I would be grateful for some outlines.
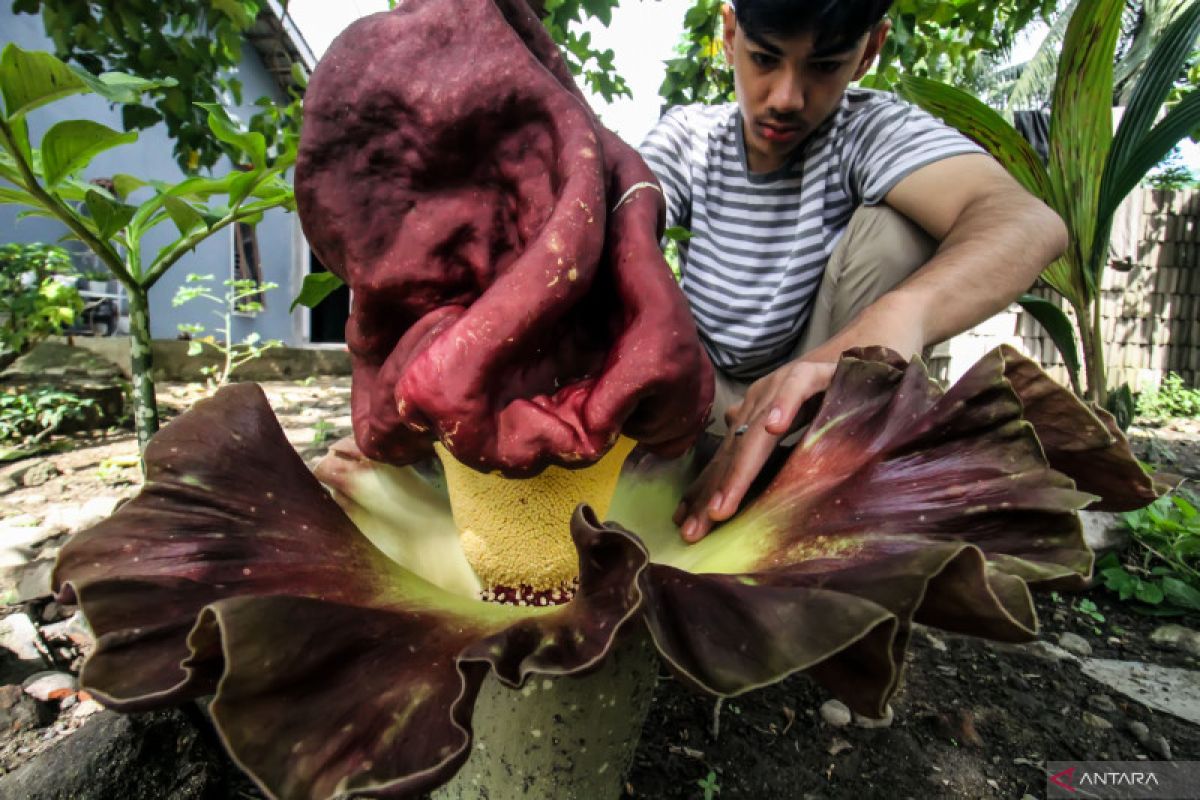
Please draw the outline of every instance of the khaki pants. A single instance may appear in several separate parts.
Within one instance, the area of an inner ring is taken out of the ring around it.
[[[938,243],[909,219],[885,205],[860,207],[853,215],[844,234],[832,254],[817,294],[809,321],[792,358],[798,357],[822,344],[849,324],[860,311],[899,284],[933,256]],[[724,418],[726,410],[741,401],[749,385],[729,377],[717,369],[712,423],[707,430],[711,433],[724,436],[726,429]]]

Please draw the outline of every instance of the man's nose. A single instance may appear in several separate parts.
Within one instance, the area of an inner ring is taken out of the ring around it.
[[[791,71],[785,71],[786,74],[779,75],[772,83],[767,100],[768,110],[775,115],[785,117],[799,113],[805,106],[805,95],[803,83],[799,74]]]

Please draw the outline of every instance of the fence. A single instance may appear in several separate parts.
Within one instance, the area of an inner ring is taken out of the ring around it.
[[[1110,255],[1112,259],[1101,284],[1101,316],[1109,387],[1127,383],[1136,391],[1157,385],[1167,372],[1178,372],[1188,386],[1200,385],[1200,190],[1165,191],[1145,188],[1135,190],[1120,208],[1115,221]],[[1068,377],[1060,355],[1047,334],[1032,317],[1016,306],[935,349],[932,366],[936,375],[954,381],[981,355],[1001,343],[1008,343],[1039,360],[1055,378],[1065,383]],[[1062,305],[1056,294],[1046,288],[1033,292]]]

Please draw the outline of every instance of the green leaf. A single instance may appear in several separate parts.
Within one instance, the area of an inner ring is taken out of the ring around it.
[[[160,88],[168,88],[178,86],[178,81],[173,78],[150,80],[120,72],[106,72],[97,77],[80,67],[71,64],[70,68],[81,82],[89,89],[112,103],[127,105],[139,103],[144,93]]]
[[[1160,110],[1170,93],[1200,34],[1200,3],[1191,3],[1170,25],[1155,46],[1133,91],[1112,145],[1102,183],[1099,212],[1101,219],[1111,219],[1121,201],[1136,184],[1172,147],[1199,124],[1193,121],[1190,128],[1183,130],[1168,143],[1169,136],[1160,136],[1150,147],[1151,131]],[[1200,119],[1200,108],[1183,115],[1166,130],[1172,133],[1187,119]],[[1164,146],[1160,153],[1147,163],[1153,153]]]
[[[136,131],[121,133],[99,123],[88,120],[78,119],[56,123],[46,134],[41,145],[43,176],[48,186],[55,186],[68,176],[85,167],[97,154],[117,146],[134,142],[139,137]]]
[[[109,239],[128,224],[136,212],[136,207],[115,201],[100,192],[94,190],[88,192],[85,198],[85,204],[91,217],[95,222],[101,239]]]
[[[1135,597],[1140,601],[1152,605],[1157,605],[1163,602],[1164,596],[1164,591],[1156,584],[1145,582],[1139,582],[1135,590]]]
[[[903,76],[900,80],[899,92],[904,97],[976,141],[997,159],[1023,187],[1036,196],[1049,202],[1052,198],[1050,177],[1035,150],[1016,130],[995,111],[976,98],[961,90],[933,80],[911,76]]]
[[[121,199],[125,199],[131,194],[139,189],[149,185],[146,181],[131,175],[125,174],[116,174],[112,179],[116,193]]]
[[[29,206],[40,206],[39,202],[30,194],[20,189],[0,186],[0,205],[7,204],[13,204]]]
[[[1049,300],[1030,294],[1026,294],[1019,297],[1019,302],[1026,311],[1038,321],[1050,336],[1063,358],[1068,369],[1077,376],[1081,366],[1074,331],[1074,326],[1065,312]]]
[[[677,242],[685,242],[693,238],[693,234],[686,228],[679,226],[675,226],[666,229],[663,235],[667,240]]]
[[[1071,246],[1078,250],[1078,260],[1090,299],[1096,290],[1097,282],[1090,259],[1097,241],[1097,210],[1101,178],[1112,142],[1112,92],[1115,46],[1120,31],[1124,0],[1094,0],[1078,5],[1068,25],[1060,58],[1054,94],[1049,145],[1049,158],[1055,202],[1050,203],[1064,218],[1072,235]]]
[[[207,226],[204,217],[194,206],[179,198],[167,195],[163,197],[162,204],[168,214],[178,229],[181,235],[186,236],[201,226]]]
[[[299,304],[309,308],[314,308],[333,292],[345,284],[337,275],[330,272],[318,272],[306,275],[300,292],[289,307],[289,312],[294,311]]]
[[[1164,595],[1167,600],[1175,605],[1196,611],[1200,611],[1200,590],[1185,582],[1176,578],[1164,577],[1161,582]]]
[[[197,103],[196,105],[208,111],[208,124],[213,134],[221,141],[232,146],[238,153],[244,153],[255,167],[262,168],[266,166],[266,146],[265,139],[261,133],[242,131],[228,114],[225,108],[216,103]]]
[[[24,50],[15,44],[9,43],[0,54],[0,92],[3,96],[5,114],[10,120],[20,117],[36,108],[66,96],[87,91],[87,85],[63,62],[49,53]]]

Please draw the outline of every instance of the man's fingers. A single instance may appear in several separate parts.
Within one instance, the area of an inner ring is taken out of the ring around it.
[[[752,424],[749,431],[740,440],[732,452],[720,481],[710,497],[707,513],[708,519],[719,522],[727,520],[735,514],[754,480],[762,469],[778,441],[779,437],[770,433],[764,426]]]

